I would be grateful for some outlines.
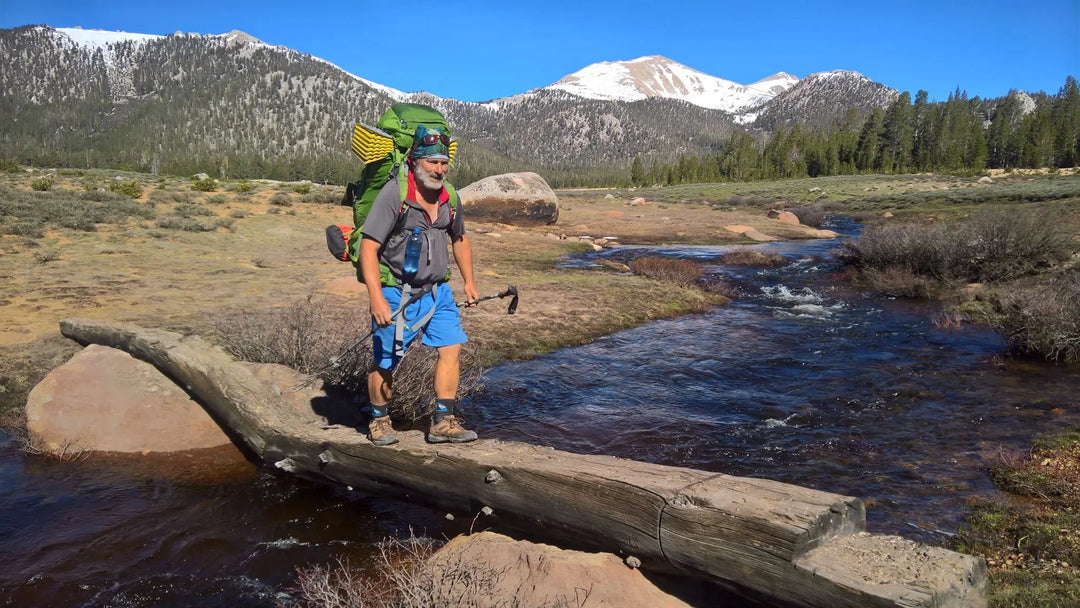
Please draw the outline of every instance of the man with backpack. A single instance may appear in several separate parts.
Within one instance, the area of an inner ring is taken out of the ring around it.
[[[434,378],[436,403],[426,441],[433,443],[475,441],[476,433],[463,427],[456,414],[460,350],[467,340],[449,284],[449,249],[461,273],[468,307],[478,298],[472,270],[472,254],[456,195],[445,181],[450,159],[450,137],[438,128],[417,125],[412,145],[398,175],[381,188],[360,230],[359,269],[368,289],[373,326],[373,369],[368,376],[368,392],[372,418],[369,424],[369,438],[375,445],[390,445],[398,441],[387,413],[392,390],[393,370],[415,338],[423,333],[422,344],[436,348],[437,355]]]

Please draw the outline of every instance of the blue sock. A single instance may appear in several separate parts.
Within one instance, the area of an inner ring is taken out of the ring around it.
[[[386,404],[380,405],[370,404],[370,410],[372,418],[377,418],[382,417],[388,415],[388,405]]]
[[[456,405],[456,399],[436,399],[433,415],[433,423],[438,424],[445,416],[454,414]]]

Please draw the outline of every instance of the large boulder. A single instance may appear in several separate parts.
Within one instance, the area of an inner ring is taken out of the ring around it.
[[[122,351],[100,345],[90,345],[63,365],[51,371],[29,394],[27,405],[27,425],[31,440],[44,450],[57,454],[86,451],[133,453],[185,451],[231,445],[230,439],[204,409],[171,380],[150,364],[136,359]]]
[[[485,178],[460,189],[459,193],[466,219],[502,223],[519,226],[529,226],[554,224],[558,218],[558,201],[554,192],[542,177],[533,172],[524,172],[498,175]]]
[[[779,222],[797,226],[801,224],[799,218],[793,213],[788,211],[774,210],[770,210],[768,213],[768,217],[779,220]]]
[[[467,581],[484,580],[484,588],[468,604],[476,607],[518,606],[574,606],[634,608],[689,608],[686,603],[660,590],[644,577],[639,570],[632,568],[613,554],[562,550],[553,546],[520,541],[490,531],[454,538],[428,560],[434,571],[434,580],[445,583],[434,590],[446,600],[459,599],[470,590],[464,587]]]

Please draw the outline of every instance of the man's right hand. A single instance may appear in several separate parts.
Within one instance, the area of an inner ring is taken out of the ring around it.
[[[371,315],[375,321],[381,328],[389,325],[393,322],[392,316],[392,312],[388,303],[385,298],[380,297],[371,299],[370,309]]]

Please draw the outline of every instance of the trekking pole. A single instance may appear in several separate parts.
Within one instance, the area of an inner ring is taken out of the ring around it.
[[[519,299],[518,287],[510,285],[506,290],[502,292],[481,297],[470,302],[472,304],[476,304],[480,302],[496,298],[504,298],[508,296],[513,296],[506,313],[511,315],[515,314]],[[467,301],[456,304],[460,307],[471,304]]]

